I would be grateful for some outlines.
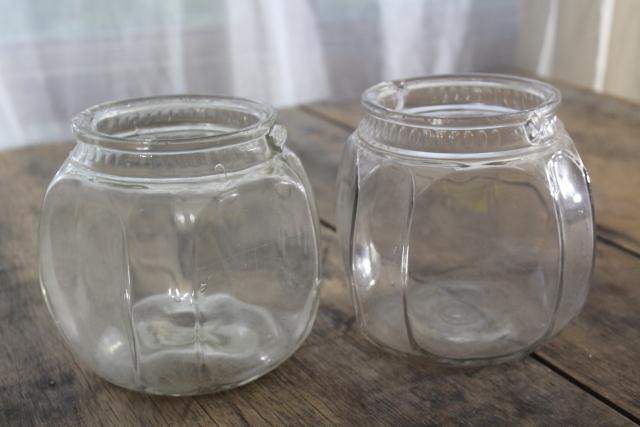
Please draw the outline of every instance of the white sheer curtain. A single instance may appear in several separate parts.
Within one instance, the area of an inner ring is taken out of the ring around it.
[[[25,0],[18,2],[0,1],[0,86],[0,149],[69,139],[68,122],[73,114],[93,104],[113,99],[172,93],[218,93],[257,98],[281,106],[332,98],[354,98],[366,87],[382,79],[408,77],[427,73],[493,69],[514,64],[519,2],[515,0],[235,0],[204,1],[155,0],[92,2],[77,0]]]
[[[521,0],[521,19],[519,23],[519,31],[516,65],[543,77],[566,82],[640,103],[640,0]]]

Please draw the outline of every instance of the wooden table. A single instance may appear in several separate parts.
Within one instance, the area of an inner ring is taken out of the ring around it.
[[[67,144],[42,146],[0,153],[0,337],[3,349],[0,359],[0,425],[375,425],[514,425],[631,425],[640,423],[640,185],[640,107],[563,86],[564,102],[560,114],[590,170],[597,217],[597,258],[593,288],[584,311],[559,336],[522,361],[499,366],[471,369],[436,368],[420,360],[391,356],[368,344],[356,329],[349,299],[349,291],[339,258],[334,225],[334,182],[343,143],[362,114],[358,103],[324,103],[281,111],[280,120],[289,130],[289,146],[300,155],[312,181],[322,222],[323,270],[322,301],[313,331],[299,351],[276,371],[242,388],[214,395],[190,398],[164,398],[131,392],[109,384],[78,365],[58,335],[40,294],[36,265],[38,216],[44,189],[72,145]]]

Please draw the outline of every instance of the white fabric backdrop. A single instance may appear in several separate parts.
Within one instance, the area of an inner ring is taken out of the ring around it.
[[[408,77],[430,73],[493,69],[514,64],[519,4],[516,0],[223,0],[216,1],[137,0],[84,1],[80,0],[0,0],[0,117],[0,149],[69,139],[68,121],[73,114],[93,104],[113,99],[172,93],[217,93],[257,98],[281,106],[331,98],[354,98],[367,86],[384,79]]]

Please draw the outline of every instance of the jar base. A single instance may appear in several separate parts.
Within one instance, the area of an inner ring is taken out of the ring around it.
[[[470,366],[500,363],[525,356],[547,338],[552,317],[544,308],[531,303],[531,296],[517,287],[503,281],[473,282],[446,281],[440,282],[431,280],[420,283],[414,282],[404,305],[400,294],[390,294],[368,299],[366,303],[367,317],[360,319],[362,331],[376,345],[402,353],[425,356],[439,365]]]
[[[139,312],[151,313],[162,307],[162,317],[146,316],[148,320],[139,323],[137,329],[138,368],[132,376],[118,380],[115,376],[119,372],[134,372],[130,356],[103,352],[102,368],[98,367],[97,372],[102,378],[113,384],[126,389],[157,395],[176,396],[188,396],[209,394],[242,386],[259,378],[275,369],[295,352],[310,333],[317,310],[317,298],[313,298],[308,310],[308,320],[293,342],[284,338],[290,335],[281,330],[283,324],[282,319],[277,320],[264,310],[238,301],[228,296],[217,294],[208,301],[212,306],[207,312],[216,313],[216,317],[200,325],[201,335],[197,344],[187,342],[194,336],[182,336],[194,329],[190,326],[181,328],[179,324],[166,321],[172,318],[184,322],[185,314],[176,312],[181,316],[171,316],[165,304],[157,304],[157,297],[146,298],[139,304],[145,308]],[[223,321],[225,312],[242,314],[247,323],[241,326],[237,320],[226,326]],[[154,350],[149,344],[154,342],[158,345],[162,344],[162,349]],[[184,342],[179,346],[177,341],[170,345],[167,339],[178,340]],[[156,341],[165,337],[163,342]],[[224,382],[224,378],[233,380]]]
[[[369,343],[385,352],[399,357],[418,358],[429,361],[428,363],[445,368],[469,368],[498,365],[505,363],[516,362],[525,358],[531,354],[538,346],[538,344],[526,349],[512,353],[484,358],[472,359],[456,359],[440,358],[426,352],[414,351],[404,351],[393,348],[379,341],[368,333],[365,329],[361,327],[360,331]]]

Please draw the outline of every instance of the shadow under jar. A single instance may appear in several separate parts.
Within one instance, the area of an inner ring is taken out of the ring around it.
[[[47,189],[40,223],[40,274],[43,293],[56,323],[78,359],[108,381],[124,387],[156,394],[197,394],[235,387],[261,376],[289,357],[309,333],[317,310],[319,281],[318,222],[310,186],[299,159],[283,146],[286,135],[270,107],[252,101],[221,97],[173,96],[124,101],[95,106],[73,118],[73,128],[77,144]]]
[[[345,264],[351,281],[354,304],[361,329],[371,341],[387,349],[429,357],[439,363],[457,365],[493,363],[523,356],[560,331],[581,310],[587,296],[594,255],[594,225],[587,173],[574,146],[555,113],[561,98],[556,88],[534,80],[498,75],[451,75],[381,83],[365,91],[363,98],[366,115],[348,141],[338,177],[337,225]]]

